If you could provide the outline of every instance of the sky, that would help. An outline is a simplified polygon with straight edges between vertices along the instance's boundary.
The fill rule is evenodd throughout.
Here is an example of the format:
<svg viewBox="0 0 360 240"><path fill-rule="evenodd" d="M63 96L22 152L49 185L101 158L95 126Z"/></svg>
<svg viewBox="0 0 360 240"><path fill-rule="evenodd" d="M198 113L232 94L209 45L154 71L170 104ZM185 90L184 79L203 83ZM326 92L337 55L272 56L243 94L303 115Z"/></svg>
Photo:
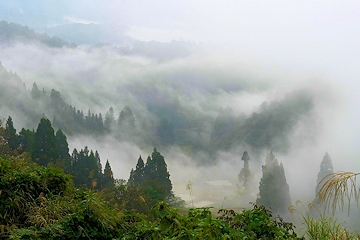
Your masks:
<svg viewBox="0 0 360 240"><path fill-rule="evenodd" d="M306 161L307 154L311 153L320 159L327 150L334 160L334 169L360 171L359 155L360 135L360 78L360 1L328 1L292 1L280 0L266 1L262 0L244 1L226 0L222 1L208 0L183 0L175 1L159 0L105 1L89 0L65 1L45 0L24 1L20 0L0 1L0 19L16 22L34 27L48 27L69 23L115 23L129 27L128 35L136 39L151 41L169 42L174 39L204 43L210 51L207 59L194 57L183 61L149 66L157 71L170 71L180 66L200 66L203 71L214 66L233 76L237 76L245 72L248 76L256 76L253 86L258 82L267 82L271 90L264 95L251 94L247 95L225 94L221 97L225 104L237 108L235 103L239 101L247 103L249 113L253 108L254 102L258 103L267 98L275 98L279 93L310 86L320 97L317 113L323 117L319 124L325 129L322 134L323 142L317 144L318 148L305 148L292 153L292 157ZM298 162L291 168L284 168L292 175L296 175L298 169L306 171L307 166ZM76 60L60 58L57 64L71 68ZM84 66L95 64L102 65L96 61L99 55L94 54ZM51 59L41 52L33 51L33 55L45 59ZM72 55L84 59L83 53L73 51ZM23 77L30 73L23 70ZM11 62L9 68L17 65ZM150 70L145 67L145 73ZM326 94L331 91L331 97ZM328 96L321 98L321 94ZM110 69L116 68L111 65Z"/></svg>

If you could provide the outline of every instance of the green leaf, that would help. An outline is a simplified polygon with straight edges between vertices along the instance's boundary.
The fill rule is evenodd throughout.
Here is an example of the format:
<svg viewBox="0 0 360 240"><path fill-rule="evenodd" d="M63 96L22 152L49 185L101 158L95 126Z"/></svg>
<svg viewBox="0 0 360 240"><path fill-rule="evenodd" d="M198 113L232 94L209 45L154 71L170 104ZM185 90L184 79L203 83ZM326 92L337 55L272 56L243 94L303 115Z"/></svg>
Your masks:
<svg viewBox="0 0 360 240"><path fill-rule="evenodd" d="M159 211L158 213L161 218L164 218L167 214L168 216L168 212L164 211Z"/></svg>

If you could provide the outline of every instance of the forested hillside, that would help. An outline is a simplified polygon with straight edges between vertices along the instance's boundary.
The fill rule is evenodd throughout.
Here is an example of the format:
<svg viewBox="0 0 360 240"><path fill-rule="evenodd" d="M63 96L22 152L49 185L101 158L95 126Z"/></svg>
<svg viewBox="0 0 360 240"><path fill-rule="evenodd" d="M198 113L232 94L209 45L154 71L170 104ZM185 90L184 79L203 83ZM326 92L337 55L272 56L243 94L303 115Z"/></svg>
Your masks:
<svg viewBox="0 0 360 240"><path fill-rule="evenodd" d="M0 124L0 236L5 238L48 239L160 239L168 238L195 239L217 238L234 239L268 237L281 237L278 239L297 238L293 225L274 218L269 210L256 205L251 209L238 214L231 210L220 210L216 219L208 208L190 209L187 214L179 215L177 210L169 206L184 206L184 201L174 196L164 157L155 148L145 164L140 156L135 170L131 171L129 182L114 179L108 160L103 171L98 152L89 151L87 147L79 151L75 149L70 157L65 135L59 130L55 133L48 119L42 117L36 132L22 129L18 135L9 116L4 127ZM249 223L259 218L263 219L254 225Z"/></svg>

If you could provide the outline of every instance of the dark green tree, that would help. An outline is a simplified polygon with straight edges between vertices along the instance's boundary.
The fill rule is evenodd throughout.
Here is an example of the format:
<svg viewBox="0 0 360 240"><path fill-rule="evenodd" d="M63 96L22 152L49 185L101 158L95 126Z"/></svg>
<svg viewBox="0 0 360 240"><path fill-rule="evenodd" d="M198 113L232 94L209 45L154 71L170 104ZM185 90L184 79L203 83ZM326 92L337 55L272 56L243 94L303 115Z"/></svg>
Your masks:
<svg viewBox="0 0 360 240"><path fill-rule="evenodd" d="M263 175L260 182L259 191L259 197L256 201L257 204L262 205L269 207L276 213L286 214L287 210L291 203L289 190L289 186L286 181L284 170L282 163L280 165L272 152L267 155L265 164L262 168Z"/></svg>
<svg viewBox="0 0 360 240"><path fill-rule="evenodd" d="M16 129L14 128L12 118L9 116L6 122L5 129L5 135L9 146L12 151L17 149L19 146L19 139L17 134L16 133Z"/></svg>
<svg viewBox="0 0 360 240"><path fill-rule="evenodd" d="M103 177L103 181L102 188L109 188L113 186L114 185L114 181L113 174L109 161L107 160L105 165Z"/></svg>
<svg viewBox="0 0 360 240"><path fill-rule="evenodd" d="M58 145L59 153L59 157L62 159L69 159L70 157L68 144L66 135L63 133L61 129L59 129L56 133L57 147Z"/></svg>
<svg viewBox="0 0 360 240"><path fill-rule="evenodd" d="M244 166L241 170L238 176L239 183L245 188L248 189L250 185L251 177L251 172L249 166L249 162L250 158L247 151L246 150L243 154L242 159L244 162Z"/></svg>
<svg viewBox="0 0 360 240"><path fill-rule="evenodd" d="M56 137L58 149L59 149L59 158L62 160L63 164L64 169L65 167L65 172L70 173L71 171L71 163L67 138L60 128L56 133Z"/></svg>
<svg viewBox="0 0 360 240"><path fill-rule="evenodd" d="M55 162L59 157L60 155L58 147L56 138L54 134L54 130L51 125L51 123L47 118L42 118L38 126L35 136L32 154L32 158L34 161L38 161L39 165L46 166L50 163L55 164Z"/></svg>
<svg viewBox="0 0 360 240"><path fill-rule="evenodd" d="M172 185L169 172L167 170L167 165L163 156L154 148L152 155L148 157L145 165L140 155L137 165L135 170L131 169L130 177L128 183L134 186L140 186L147 190L147 194L154 200L168 200L174 198L172 190Z"/></svg>
<svg viewBox="0 0 360 240"><path fill-rule="evenodd" d="M32 151L35 139L35 132L28 129L22 128L22 129L19 133L19 141L21 148L19 149L21 149L19 153L20 154L23 152L29 152L31 153Z"/></svg>
<svg viewBox="0 0 360 240"><path fill-rule="evenodd" d="M101 162L99 154L96 150L95 154L91 149L90 152L87 146L85 148L80 150L79 153L75 148L71 157L72 169L71 173L74 177L74 182L76 186L81 187L100 189L102 185L103 177L101 166Z"/></svg>
<svg viewBox="0 0 360 240"><path fill-rule="evenodd" d="M137 163L136 168L134 171L132 168L128 182L131 184L133 183L140 184L144 183L145 179L145 167L144 162L140 156Z"/></svg>
<svg viewBox="0 0 360 240"><path fill-rule="evenodd" d="M158 152L156 148L154 148L151 158L149 157L144 170L145 178L146 180L145 185L149 186L150 196L154 199L161 200L165 200L173 196L172 189L172 185L169 172L167 170L167 165L163 156Z"/></svg>

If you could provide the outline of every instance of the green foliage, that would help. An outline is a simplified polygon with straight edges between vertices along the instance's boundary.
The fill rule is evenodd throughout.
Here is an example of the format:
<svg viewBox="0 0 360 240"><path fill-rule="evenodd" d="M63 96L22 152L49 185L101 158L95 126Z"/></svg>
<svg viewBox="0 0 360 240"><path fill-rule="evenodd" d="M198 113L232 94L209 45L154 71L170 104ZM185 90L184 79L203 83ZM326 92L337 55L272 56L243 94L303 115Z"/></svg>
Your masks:
<svg viewBox="0 0 360 240"><path fill-rule="evenodd" d="M295 226L291 223L284 222L282 218L280 217L273 218L271 211L267 209L263 206L259 206L256 204L254 204L254 208L250 210L245 210L239 214L236 213L232 210L219 210L219 212L223 214L219 218L228 223L229 223L230 227L240 232L249 239L297 239L297 235L294 230Z"/></svg>
<svg viewBox="0 0 360 240"><path fill-rule="evenodd" d="M141 185L146 187L146 190L152 199L159 200L165 200L173 197L172 189L172 185L169 172L167 170L167 165L163 156L154 148L152 155L148 157L145 165L140 155L136 168L137 169L131 171L129 181L130 184L136 184Z"/></svg>
<svg viewBox="0 0 360 240"><path fill-rule="evenodd" d="M114 185L114 181L113 174L109 161L107 160L105 165L103 177L102 188L109 188L113 186Z"/></svg>
<svg viewBox="0 0 360 240"><path fill-rule="evenodd" d="M300 213L303 221L303 227L302 231L304 235L307 239L319 239L323 240L332 239L342 240L359 239L359 234L355 232L351 232L346 229L346 222L338 222L338 219L333 216L326 215L326 211L322 212L311 202L308 206L308 210L304 214L298 206L299 205L303 206L301 201L297 201L295 206L290 206L289 209L291 213Z"/></svg>
<svg viewBox="0 0 360 240"><path fill-rule="evenodd" d="M126 235L127 239L218 239L302 239L297 237L292 224L283 222L282 219L273 219L270 211L262 207L254 206L254 209L245 211L239 214L236 213L232 210L219 210L220 216L216 218L212 215L210 208L204 208L190 209L187 215L179 215L176 209L171 208L164 202L158 202L153 209L156 217L156 221L152 223L142 221Z"/></svg>
<svg viewBox="0 0 360 240"><path fill-rule="evenodd" d="M32 151L35 139L35 132L28 129L26 129L22 128L22 129L19 133L19 140L21 148L21 151L18 153L27 152L31 153Z"/></svg>
<svg viewBox="0 0 360 240"><path fill-rule="evenodd" d="M357 235L355 233L351 233L343 226L345 222L338 223L337 219L330 216L326 216L325 214L321 214L317 217L303 216L305 228L305 236L310 239L323 239L325 240L330 239L345 240L356 239Z"/></svg>
<svg viewBox="0 0 360 240"><path fill-rule="evenodd" d="M19 146L19 138L17 134L16 133L16 129L14 128L12 118L9 116L6 122L5 133L6 139L8 140L8 144L10 148L12 151L16 150Z"/></svg>
<svg viewBox="0 0 360 240"><path fill-rule="evenodd" d="M297 239L292 225L272 218L271 213L263 207L259 207L237 214L232 211L220 210L221 217L215 218L209 208L190 209L186 215L181 215L166 203L161 201L156 204L140 187L133 184L127 184L123 181L116 182L112 188L103 190L100 195L93 190L78 190L71 186L70 176L63 173L58 169L52 168L29 166L27 162L19 158L8 158L0 157L0 190L0 208L1 217L0 228L2 236L8 237L12 239L287 239L291 238ZM150 221L132 211L126 211L134 209L139 212L155 217L155 221Z"/></svg>
<svg viewBox="0 0 360 240"><path fill-rule="evenodd" d="M54 134L54 129L52 128L50 120L46 119L47 118L42 118L38 126L37 130L35 134L35 139L33 147L32 158L33 160L38 162L39 165L46 166L49 164L55 164L57 159L59 159L59 151L56 138Z"/></svg>
<svg viewBox="0 0 360 240"><path fill-rule="evenodd" d="M72 164L70 173L74 176L74 182L76 186L88 188L93 188L100 189L103 178L102 170L100 161L100 157L96 150L95 154L91 149L90 152L87 146L79 152L75 149L72 154L71 159Z"/></svg>
<svg viewBox="0 0 360 240"><path fill-rule="evenodd" d="M149 194L145 187L142 186L135 183L128 183L124 180L116 180L113 186L107 189L103 189L101 192L101 195L109 205L116 209L127 211L133 211L142 214L150 214L152 206L156 203L156 200L152 199Z"/></svg>
<svg viewBox="0 0 360 240"><path fill-rule="evenodd" d="M7 141L6 138L5 127L4 129L3 124L4 120L2 119L0 119L0 154L4 154L5 155L10 154L10 149Z"/></svg>
<svg viewBox="0 0 360 240"><path fill-rule="evenodd" d="M75 211L64 218L61 223L66 234L66 238L69 239L87 238L92 239L112 239L119 235L122 228L120 224L120 218L115 211L111 211L111 210L107 204L93 192L88 192L78 204Z"/></svg>
<svg viewBox="0 0 360 240"><path fill-rule="evenodd" d="M136 183L140 184L144 183L145 179L145 165L143 160L140 155L137 163L136 168L134 171L132 168L130 175L130 177L128 181L130 183Z"/></svg>
<svg viewBox="0 0 360 240"><path fill-rule="evenodd" d="M67 141L67 137L65 135L60 128L56 133L56 138L57 146L59 150L59 155L60 159L70 159L69 149Z"/></svg>
<svg viewBox="0 0 360 240"><path fill-rule="evenodd" d="M15 224L26 225L28 217L28 213L32 203L34 203L43 196L64 194L63 193L68 189L70 176L63 174L59 169L39 167L34 168L26 167L25 162L15 159L0 157L0 203L0 224L8 225L9 226Z"/></svg>

